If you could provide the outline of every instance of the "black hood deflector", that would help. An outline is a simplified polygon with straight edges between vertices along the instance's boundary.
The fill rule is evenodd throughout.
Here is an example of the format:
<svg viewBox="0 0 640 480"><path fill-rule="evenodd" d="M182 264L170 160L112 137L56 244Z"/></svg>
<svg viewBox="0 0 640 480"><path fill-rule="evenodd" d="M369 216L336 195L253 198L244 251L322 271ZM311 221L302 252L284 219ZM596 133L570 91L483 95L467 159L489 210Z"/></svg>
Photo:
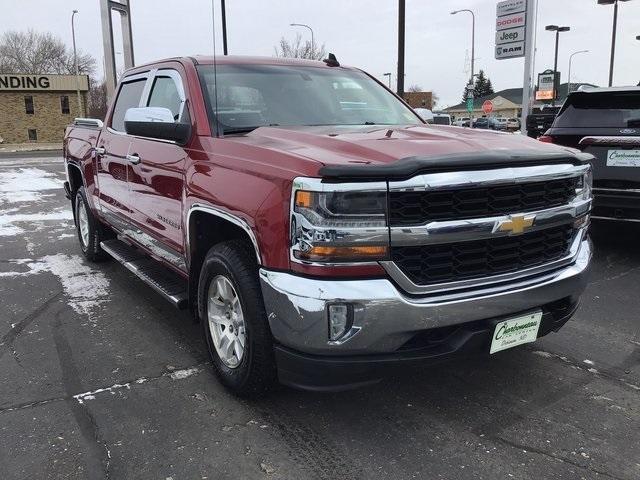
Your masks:
<svg viewBox="0 0 640 480"><path fill-rule="evenodd" d="M404 180L419 174L449 171L474 170L498 168L567 163L578 165L590 162L594 157L587 153L565 151L559 152L513 151L493 150L471 153L460 153L435 156L415 156L403 158L390 164L374 165L327 165L322 167L319 172L324 181L367 181Z"/></svg>

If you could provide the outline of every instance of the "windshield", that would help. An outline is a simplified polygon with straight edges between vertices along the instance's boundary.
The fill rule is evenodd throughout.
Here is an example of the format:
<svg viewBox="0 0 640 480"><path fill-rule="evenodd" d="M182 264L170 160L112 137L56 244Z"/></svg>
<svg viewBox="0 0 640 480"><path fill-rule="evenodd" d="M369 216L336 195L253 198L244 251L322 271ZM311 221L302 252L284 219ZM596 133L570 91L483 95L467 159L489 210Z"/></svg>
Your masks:
<svg viewBox="0 0 640 480"><path fill-rule="evenodd" d="M589 127L612 128L640 127L640 92L629 92L619 93L603 92L601 93L575 93L570 95L563 106L561 111L555 121L554 127Z"/></svg>
<svg viewBox="0 0 640 480"><path fill-rule="evenodd" d="M245 132L260 126L362 125L402 125L423 123L415 114L386 89L362 72L337 68L259 65L217 65L217 99L214 69L213 65L197 67L211 117L216 119L224 133Z"/></svg>

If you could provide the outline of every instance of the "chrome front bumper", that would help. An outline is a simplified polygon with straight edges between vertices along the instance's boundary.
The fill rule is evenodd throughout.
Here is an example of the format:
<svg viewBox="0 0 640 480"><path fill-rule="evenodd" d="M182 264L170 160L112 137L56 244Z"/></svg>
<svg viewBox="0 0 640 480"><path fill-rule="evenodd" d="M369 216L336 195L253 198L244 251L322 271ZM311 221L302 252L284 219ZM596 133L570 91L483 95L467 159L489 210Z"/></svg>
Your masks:
<svg viewBox="0 0 640 480"><path fill-rule="evenodd" d="M567 297L576 299L585 289L592 252L590 240L582 241L574 263L554 271L501 285L494 285L462 292L415 297L403 294L389 279L350 280L319 280L264 269L260 270L261 287L272 334L279 344L303 353L322 355L362 355L394 352L419 332L430 329L513 314L536 308ZM330 342L328 336L327 305L339 302L354 304L354 326L342 341Z"/></svg>

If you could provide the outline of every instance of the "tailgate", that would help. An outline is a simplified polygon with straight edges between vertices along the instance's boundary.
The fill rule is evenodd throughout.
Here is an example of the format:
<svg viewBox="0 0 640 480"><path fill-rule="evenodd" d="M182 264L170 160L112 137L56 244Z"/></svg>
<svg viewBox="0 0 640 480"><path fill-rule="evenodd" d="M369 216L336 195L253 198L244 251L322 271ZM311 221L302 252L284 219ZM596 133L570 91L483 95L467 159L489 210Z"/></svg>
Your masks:
<svg viewBox="0 0 640 480"><path fill-rule="evenodd" d="M640 185L640 136L635 137L585 137L580 143L581 148L584 152L592 154L595 158L593 162L593 168L594 186L611 187L617 186L619 188L631 187L633 185Z"/></svg>

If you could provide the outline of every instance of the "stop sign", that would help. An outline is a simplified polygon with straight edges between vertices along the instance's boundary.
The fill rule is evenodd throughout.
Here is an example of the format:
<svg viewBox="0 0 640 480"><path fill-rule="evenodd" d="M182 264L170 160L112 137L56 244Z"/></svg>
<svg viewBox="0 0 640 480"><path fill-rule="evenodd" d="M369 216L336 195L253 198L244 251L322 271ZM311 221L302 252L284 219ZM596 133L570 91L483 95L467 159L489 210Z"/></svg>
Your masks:
<svg viewBox="0 0 640 480"><path fill-rule="evenodd" d="M490 100L486 100L482 105L482 109L485 114L488 114L493 111L493 104Z"/></svg>

